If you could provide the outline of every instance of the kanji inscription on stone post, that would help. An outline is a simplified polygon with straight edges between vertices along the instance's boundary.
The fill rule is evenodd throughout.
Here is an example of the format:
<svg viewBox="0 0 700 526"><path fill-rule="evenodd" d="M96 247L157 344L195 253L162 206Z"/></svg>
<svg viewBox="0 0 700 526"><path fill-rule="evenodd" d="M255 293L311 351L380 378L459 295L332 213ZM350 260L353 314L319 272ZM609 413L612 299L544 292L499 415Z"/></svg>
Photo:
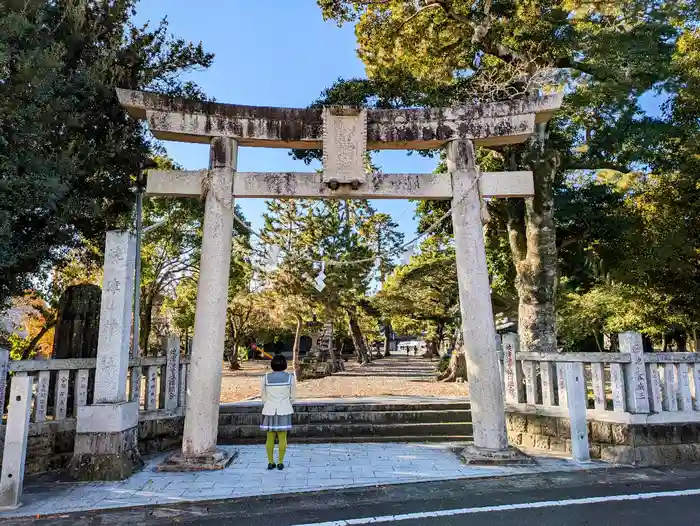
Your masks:
<svg viewBox="0 0 700 526"><path fill-rule="evenodd" d="M359 186L365 182L364 158L367 144L367 111L345 107L325 107L323 113L323 182L328 185L348 184Z"/></svg>
<svg viewBox="0 0 700 526"><path fill-rule="evenodd" d="M168 338L166 344L167 359L165 371L165 381L166 383L164 409L171 411L175 411L178 406L179 365L180 351L180 339L176 336Z"/></svg>
<svg viewBox="0 0 700 526"><path fill-rule="evenodd" d="M74 401L75 409L74 414L77 414L77 408L83 406L87 405L88 393L89 370L85 369L77 370L75 382L75 394Z"/></svg>
<svg viewBox="0 0 700 526"><path fill-rule="evenodd" d="M62 370L58 372L56 384L55 409L55 420L62 420L66 418L67 413L69 382L69 375L70 371L66 370Z"/></svg>
<svg viewBox="0 0 700 526"><path fill-rule="evenodd" d="M43 422L46 420L48 395L49 391L50 375L50 371L39 371L36 389L35 410L35 422Z"/></svg>
<svg viewBox="0 0 700 526"><path fill-rule="evenodd" d="M7 381L9 362L9 350L4 349L0 349L0 400L2 400L2 405L4 405Z"/></svg>
<svg viewBox="0 0 700 526"><path fill-rule="evenodd" d="M626 332L619 335L620 352L629 354L631 358L631 363L625 365L625 382L627 386L627 411L634 413L648 413L650 410L647 392L647 383L646 370L643 355L642 334L630 332Z"/></svg>
<svg viewBox="0 0 700 526"><path fill-rule="evenodd" d="M519 393L522 380L517 363L516 357L518 345L517 335L513 334L507 334L503 336L502 343L504 354L505 396L506 403L520 403L520 398Z"/></svg>

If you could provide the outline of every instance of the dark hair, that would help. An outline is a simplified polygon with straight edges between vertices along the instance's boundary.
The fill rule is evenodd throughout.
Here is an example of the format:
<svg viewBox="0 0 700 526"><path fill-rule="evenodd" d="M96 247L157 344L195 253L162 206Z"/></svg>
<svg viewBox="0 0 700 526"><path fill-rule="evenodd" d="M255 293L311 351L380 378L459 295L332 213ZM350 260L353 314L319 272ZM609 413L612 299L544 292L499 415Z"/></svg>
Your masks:
<svg viewBox="0 0 700 526"><path fill-rule="evenodd" d="M284 355L280 354L276 354L271 361L271 367L273 371L278 372L285 371L287 368L287 361Z"/></svg>

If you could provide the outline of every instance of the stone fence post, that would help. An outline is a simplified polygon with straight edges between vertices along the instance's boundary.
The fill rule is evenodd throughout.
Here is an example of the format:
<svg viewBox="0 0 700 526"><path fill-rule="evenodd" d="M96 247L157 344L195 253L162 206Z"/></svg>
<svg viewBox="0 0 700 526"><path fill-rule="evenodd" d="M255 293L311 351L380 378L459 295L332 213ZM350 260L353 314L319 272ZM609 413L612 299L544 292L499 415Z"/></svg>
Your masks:
<svg viewBox="0 0 700 526"><path fill-rule="evenodd" d="M10 397L0 480L0 509L13 509L19 506L22 492L28 441L33 385L33 376L23 376L15 375L11 381Z"/></svg>
<svg viewBox="0 0 700 526"><path fill-rule="evenodd" d="M5 402L6 388L8 377L9 360L10 360L9 350L4 349L0 347L0 420L4 414Z"/></svg>
<svg viewBox="0 0 700 526"><path fill-rule="evenodd" d="M108 231L106 238L104 272L101 303L93 405L79 407L77 417L74 453L70 468L72 477L84 480L118 480L126 478L143 466L137 443L139 404L138 400L127 402L127 376L130 353L135 260L136 254L135 236L126 231Z"/></svg>
<svg viewBox="0 0 700 526"><path fill-rule="evenodd" d="M502 336L503 360L503 368L505 391L505 401L509 404L516 404L521 402L525 399L522 394L523 374L521 364L516 358L519 347L518 335L514 333L507 333Z"/></svg>
<svg viewBox="0 0 700 526"><path fill-rule="evenodd" d="M583 364L579 362L569 362L564 364L565 381L567 396L567 401L570 423L572 450L572 455L575 461L584 462L590 461L590 456L587 423L587 395Z"/></svg>
<svg viewBox="0 0 700 526"><path fill-rule="evenodd" d="M165 371L165 378L160 379L165 385L165 398L163 406L168 411L174 412L177 410L179 401L179 384L180 362L180 340L178 336L173 335L166 338L166 355L167 359Z"/></svg>
<svg viewBox="0 0 700 526"><path fill-rule="evenodd" d="M625 332L619 334L619 341L620 353L631 355L631 362L628 364L624 364L624 383L626 395L626 408L629 413L650 413L649 388L643 353L642 335L634 332Z"/></svg>

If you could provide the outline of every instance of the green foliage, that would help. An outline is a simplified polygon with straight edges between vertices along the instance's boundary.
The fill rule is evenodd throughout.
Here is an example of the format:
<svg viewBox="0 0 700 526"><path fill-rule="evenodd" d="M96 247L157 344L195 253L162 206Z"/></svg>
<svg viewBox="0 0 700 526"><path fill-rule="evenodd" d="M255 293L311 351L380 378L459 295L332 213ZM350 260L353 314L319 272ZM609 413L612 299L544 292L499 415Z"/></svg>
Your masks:
<svg viewBox="0 0 700 526"><path fill-rule="evenodd" d="M388 107L418 105L443 106L515 98L526 94L565 88L565 104L548 126L544 142L476 152L482 170L534 169L545 159L553 160L554 172L543 177L536 169L536 198L527 206L520 200L491 200L488 204L492 219L486 229L487 257L495 300L504 300L503 309L513 315L515 294L547 303L559 296L560 340L573 347L593 333L635 329L657 337L672 325L695 331L700 297L695 287L698 277L698 165L700 109L700 38L697 1L621 0L615 2L476 0L375 1L317 0L326 18L355 23L359 52L371 80L338 81L322 94L321 100ZM552 247L538 245L550 195L554 199L557 258L546 259ZM421 231L449 209L449 202L420 202L416 208ZM642 109L642 96L656 93L667 100L661 117L651 117ZM452 235L449 218L437 232ZM559 276L557 288L548 276Z"/></svg>
<svg viewBox="0 0 700 526"><path fill-rule="evenodd" d="M52 263L63 260L70 249L87 241L99 246L103 243L106 230L125 223L133 203L133 182L151 151L151 143L142 124L128 117L116 98L115 88L156 89L164 92L202 96L194 86L179 80L179 74L197 67L208 67L213 57L203 51L201 45L193 45L169 35L165 19L155 26L136 27L130 21L137 0L120 0L112 2L87 2L80 0L3 1L0 13L0 191L0 302L26 288L37 273L47 273Z"/></svg>

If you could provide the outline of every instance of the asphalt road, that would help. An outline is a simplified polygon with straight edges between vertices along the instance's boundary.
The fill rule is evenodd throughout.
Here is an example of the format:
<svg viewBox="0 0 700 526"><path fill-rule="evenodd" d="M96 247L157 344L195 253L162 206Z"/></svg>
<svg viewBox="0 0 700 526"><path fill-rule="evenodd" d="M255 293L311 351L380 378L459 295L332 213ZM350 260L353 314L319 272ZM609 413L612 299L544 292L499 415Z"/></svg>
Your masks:
<svg viewBox="0 0 700 526"><path fill-rule="evenodd" d="M195 504L141 508L99 513L85 513L11 521L3 521L3 525L34 524L71 525L182 524L206 526L228 524L239 526L344 526L352 524L386 524L390 526L498 526L625 525L684 526L700 524L700 466L669 469L614 469L572 473L549 474L365 488L251 499L242 499ZM444 516L429 517L433 512Z"/></svg>

